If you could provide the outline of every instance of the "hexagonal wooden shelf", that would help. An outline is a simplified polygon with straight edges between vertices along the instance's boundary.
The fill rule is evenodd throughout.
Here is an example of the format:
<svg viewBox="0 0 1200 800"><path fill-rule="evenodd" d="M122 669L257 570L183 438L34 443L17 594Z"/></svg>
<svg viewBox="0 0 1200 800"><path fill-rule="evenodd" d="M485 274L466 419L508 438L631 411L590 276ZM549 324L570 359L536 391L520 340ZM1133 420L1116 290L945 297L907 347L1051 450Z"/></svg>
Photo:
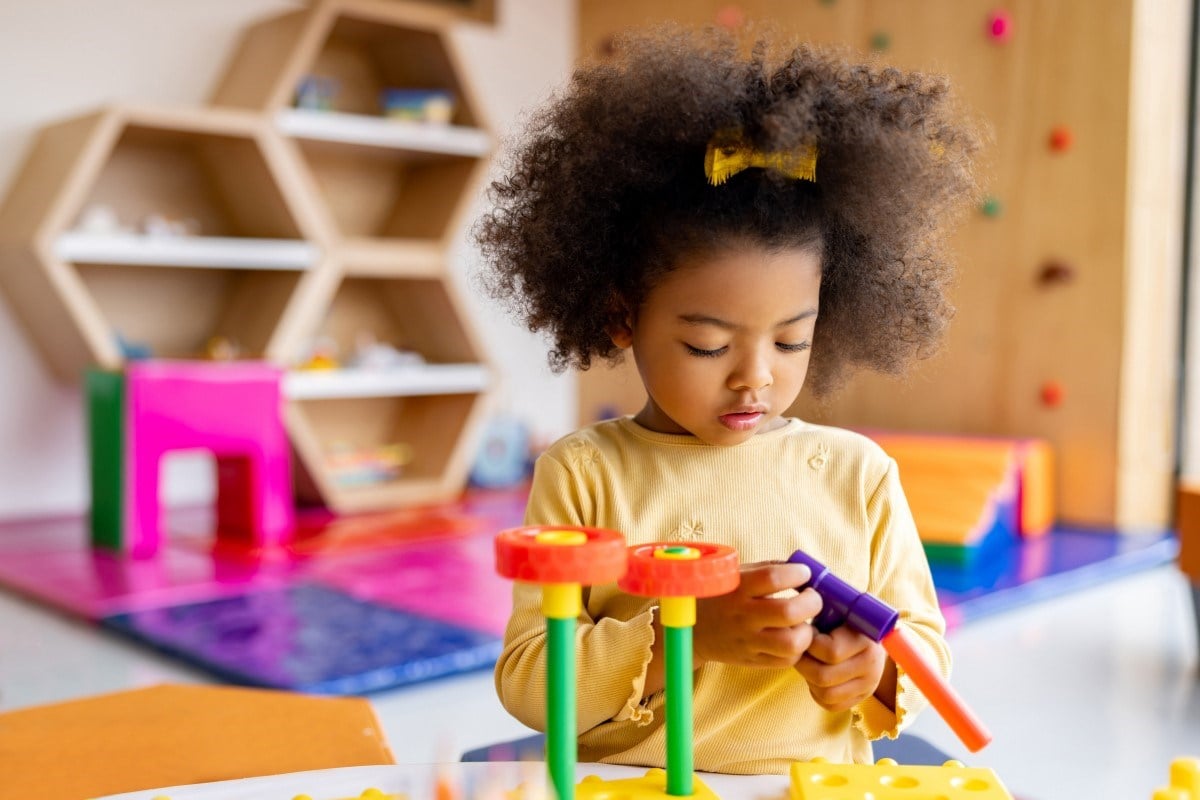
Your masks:
<svg viewBox="0 0 1200 800"><path fill-rule="evenodd" d="M124 362L121 340L163 357L196 357L217 334L237 343L247 357L279 355L279 325L304 274L320 260L321 250L311 240L314 225L285 188L296 168L259 117L248 113L114 107L43 129L0 211L1 281L49 362L60 376L73 381L91 364L114 368ZM152 225L185 224L191 234L154 233ZM102 212L105 219L102 229L87 219Z"/></svg>
<svg viewBox="0 0 1200 800"><path fill-rule="evenodd" d="M216 104L263 109L275 117L280 131L297 141L332 222L345 240L341 257L350 265L420 269L435 263L484 175L491 142L450 32L453 17L444 9L373 0L325 0L314 9L275 17L250 29L213 97ZM431 123L392 119L385 116L380 94L389 89L447 91L453 99L453 113L447 122ZM296 108L299 87L304 80L319 80L331 88L327 109Z"/></svg>
<svg viewBox="0 0 1200 800"><path fill-rule="evenodd" d="M461 301L447 276L400 278L354 275L343 278L329 300L312 304L325 312L316 324L317 336L332 343L338 352L351 352L360 336L419 354L424 363L384 370L361 368L291 371L284 388L290 401L287 421L304 474L299 486L301 497L318 496L335 510L349 512L417 499L448 499L461 488L486 407L485 394L494 381ZM353 469L345 471L346 454L390 447L400 448L412 458L395 477L363 482Z"/></svg>
<svg viewBox="0 0 1200 800"><path fill-rule="evenodd" d="M17 312L60 375L75 381L87 366L119 367L127 355L123 344L146 345L156 356L195 357L215 335L236 341L245 355L298 368L317 337L328 337L345 353L364 336L420 355L414 362L390 367L293 370L286 379L287 419L299 465L299 489L339 511L360 511L449 498L463 487L493 376L446 270L447 252L461 215L483 177L491 144L450 34L455 9L398 0L317 0L309 7L265 20L247 31L213 96L214 108L184 110L114 109L49 127L42 134L0 211L0 276ZM440 122L396 120L379 113L378 93L391 87L450 92L453 116ZM188 220L188 235L152 236L110 230L95 234L97 210L121 223ZM333 109L294 108L300 81L314 75L338 85ZM392 464L364 477L355 453L390 453Z"/></svg>

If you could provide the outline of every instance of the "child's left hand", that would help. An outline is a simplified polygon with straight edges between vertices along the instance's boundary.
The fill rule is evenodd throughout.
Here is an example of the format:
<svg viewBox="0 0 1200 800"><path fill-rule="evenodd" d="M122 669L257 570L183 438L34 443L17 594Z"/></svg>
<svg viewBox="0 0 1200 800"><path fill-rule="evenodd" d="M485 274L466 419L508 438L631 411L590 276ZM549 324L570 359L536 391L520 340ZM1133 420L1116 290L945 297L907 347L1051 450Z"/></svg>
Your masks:
<svg viewBox="0 0 1200 800"><path fill-rule="evenodd" d="M807 651L794 667L807 681L811 695L818 705L830 712L840 712L850 709L875 693L880 684L888 660L886 652L879 643L843 624L827 634L815 633Z"/></svg>

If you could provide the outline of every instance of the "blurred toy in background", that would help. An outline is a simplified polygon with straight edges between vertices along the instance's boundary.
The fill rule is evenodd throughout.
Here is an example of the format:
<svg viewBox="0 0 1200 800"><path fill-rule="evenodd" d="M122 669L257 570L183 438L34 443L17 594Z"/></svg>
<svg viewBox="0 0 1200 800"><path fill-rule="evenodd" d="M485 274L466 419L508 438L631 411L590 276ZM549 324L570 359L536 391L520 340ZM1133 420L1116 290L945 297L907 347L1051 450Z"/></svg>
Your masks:
<svg viewBox="0 0 1200 800"><path fill-rule="evenodd" d="M363 369L378 370L387 370L425 364L425 359L421 354L415 351L403 349L377 339L374 333L366 330L357 334L354 353L347 366Z"/></svg>
<svg viewBox="0 0 1200 800"><path fill-rule="evenodd" d="M379 100L383 115L391 119L438 124L448 124L452 120L455 109L454 94L445 90L387 88L380 93Z"/></svg>
<svg viewBox="0 0 1200 800"><path fill-rule="evenodd" d="M302 78L298 84L295 99L295 108L326 111L333 110L335 99L340 88L339 82L333 78L309 75Z"/></svg>
<svg viewBox="0 0 1200 800"><path fill-rule="evenodd" d="M343 487L357 487L389 482L400 477L404 469L413 459L414 454L411 445L398 442L369 447L361 447L345 441L333 443L326 456L326 463L332 482Z"/></svg>
<svg viewBox="0 0 1200 800"><path fill-rule="evenodd" d="M212 361L233 361L238 359L242 353L240 347L234 339L221 335L214 335L208 339L205 345L204 354L205 358Z"/></svg>
<svg viewBox="0 0 1200 800"><path fill-rule="evenodd" d="M153 349L146 343L133 341L126 339L120 331L115 331L114 333L118 349L122 356L124 361L133 361L149 359L153 357Z"/></svg>
<svg viewBox="0 0 1200 800"><path fill-rule="evenodd" d="M469 485L488 489L510 488L523 483L531 473L532 461L530 432L522 420L510 415L499 415L492 418L487 425L469 475Z"/></svg>
<svg viewBox="0 0 1200 800"><path fill-rule="evenodd" d="M308 348L308 353L298 364L298 369L309 370L331 370L340 368L339 350L335 340L329 336L318 336Z"/></svg>
<svg viewBox="0 0 1200 800"><path fill-rule="evenodd" d="M144 216L139 225L140 232L148 236L179 237L200 235L201 227L199 221L193 218L185 218L173 217L161 212L154 212Z"/></svg>
<svg viewBox="0 0 1200 800"><path fill-rule="evenodd" d="M91 204L82 211L74 230L85 233L114 235L131 233L132 229L128 226L122 224L116 212L112 207L105 204Z"/></svg>

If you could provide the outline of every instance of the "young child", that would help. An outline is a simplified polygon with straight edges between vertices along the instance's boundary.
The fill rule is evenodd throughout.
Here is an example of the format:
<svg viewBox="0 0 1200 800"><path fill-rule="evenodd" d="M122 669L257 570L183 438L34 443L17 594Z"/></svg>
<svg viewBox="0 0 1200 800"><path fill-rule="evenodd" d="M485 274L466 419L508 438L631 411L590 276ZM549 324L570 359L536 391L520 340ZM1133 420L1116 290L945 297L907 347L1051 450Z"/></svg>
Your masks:
<svg viewBox="0 0 1200 800"><path fill-rule="evenodd" d="M948 323L946 223L972 199L975 135L951 115L945 82L919 74L857 66L803 45L776 56L762 38L748 57L728 33L665 28L620 39L613 60L578 69L568 88L534 118L505 179L491 186L495 208L477 227L493 293L511 304L531 327L553 336L552 365L561 370L632 354L650 399L636 416L597 423L556 442L536 463L526 523L597 526L621 531L631 544L669 539L732 544L743 563L740 588L730 595L699 601L694 637L694 764L699 771L782 774L794 760L872 761L871 739L896 735L926 703L877 644L845 627L820 635L808 623L821 607L815 591L790 592L809 578L805 566L782 563L796 549L806 550L844 580L901 610L901 623L945 674L950 657L927 563L892 460L864 436L786 416L804 385L826 394L854 367L899 374L909 360L930 353ZM606 585L586 589L577 642L579 757L583 760L660 767L665 761L662 636L655 603ZM518 586L496 677L499 696L510 713L534 729L545 726L545 629L536 588Z"/></svg>

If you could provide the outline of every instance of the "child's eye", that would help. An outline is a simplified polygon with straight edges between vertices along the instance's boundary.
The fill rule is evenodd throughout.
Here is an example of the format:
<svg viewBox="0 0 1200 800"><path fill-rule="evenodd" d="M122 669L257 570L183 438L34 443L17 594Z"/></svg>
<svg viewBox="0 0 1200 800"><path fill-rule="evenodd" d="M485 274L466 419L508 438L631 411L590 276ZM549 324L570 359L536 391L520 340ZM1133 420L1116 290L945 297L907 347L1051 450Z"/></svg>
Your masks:
<svg viewBox="0 0 1200 800"><path fill-rule="evenodd" d="M715 349L703 349L695 347L685 343L685 346L690 354L699 357L716 357L726 352L727 347L723 347Z"/></svg>
<svg viewBox="0 0 1200 800"><path fill-rule="evenodd" d="M808 342L803 342L795 344L792 344L777 342L776 346L780 351L790 353L801 352L809 349L810 345Z"/></svg>

